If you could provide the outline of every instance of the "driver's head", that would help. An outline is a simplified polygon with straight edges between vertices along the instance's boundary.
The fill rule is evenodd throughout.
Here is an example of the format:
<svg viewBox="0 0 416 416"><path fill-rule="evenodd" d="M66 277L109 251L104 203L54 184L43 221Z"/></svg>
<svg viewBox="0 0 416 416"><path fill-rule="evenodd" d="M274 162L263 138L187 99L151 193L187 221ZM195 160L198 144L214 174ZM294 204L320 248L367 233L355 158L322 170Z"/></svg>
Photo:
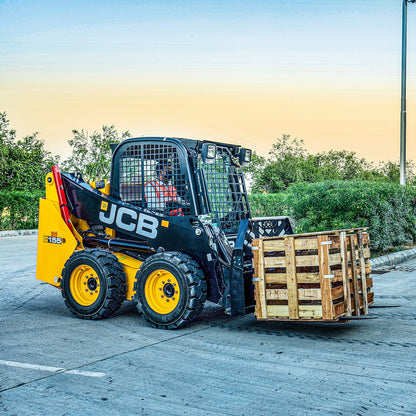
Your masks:
<svg viewBox="0 0 416 416"><path fill-rule="evenodd" d="M172 179L173 173L172 164L168 161L159 161L156 166L156 172L158 179L164 182L164 183L168 183Z"/></svg>

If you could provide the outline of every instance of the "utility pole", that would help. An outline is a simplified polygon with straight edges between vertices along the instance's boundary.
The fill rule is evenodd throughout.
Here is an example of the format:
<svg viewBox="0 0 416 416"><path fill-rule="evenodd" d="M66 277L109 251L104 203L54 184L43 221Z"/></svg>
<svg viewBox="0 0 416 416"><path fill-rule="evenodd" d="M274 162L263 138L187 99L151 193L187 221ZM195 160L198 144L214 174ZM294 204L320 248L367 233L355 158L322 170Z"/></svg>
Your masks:
<svg viewBox="0 0 416 416"><path fill-rule="evenodd" d="M416 0L403 0L402 13L402 54L401 77L401 104L400 127L400 185L406 185L406 69L407 55L406 57L407 49L407 2L415 3Z"/></svg>

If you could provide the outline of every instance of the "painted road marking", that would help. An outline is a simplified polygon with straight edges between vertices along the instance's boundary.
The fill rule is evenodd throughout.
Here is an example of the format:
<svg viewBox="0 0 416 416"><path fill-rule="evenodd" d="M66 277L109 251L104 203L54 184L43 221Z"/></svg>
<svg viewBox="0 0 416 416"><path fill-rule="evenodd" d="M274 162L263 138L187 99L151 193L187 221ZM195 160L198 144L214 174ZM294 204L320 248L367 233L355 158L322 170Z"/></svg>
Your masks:
<svg viewBox="0 0 416 416"><path fill-rule="evenodd" d="M12 361L8 361L0 360L0 365L6 365L4 366L14 367L44 371L59 373L64 373L84 376L93 377L103 377L107 374L99 372L93 372L78 370L66 370L63 368L47 366L16 362Z"/></svg>

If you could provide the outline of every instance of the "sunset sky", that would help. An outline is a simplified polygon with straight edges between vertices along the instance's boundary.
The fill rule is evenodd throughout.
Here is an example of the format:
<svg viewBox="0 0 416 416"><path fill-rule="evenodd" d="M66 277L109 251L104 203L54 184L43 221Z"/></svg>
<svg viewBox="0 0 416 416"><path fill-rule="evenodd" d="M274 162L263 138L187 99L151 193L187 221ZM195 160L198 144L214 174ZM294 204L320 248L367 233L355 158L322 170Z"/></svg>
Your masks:
<svg viewBox="0 0 416 416"><path fill-rule="evenodd" d="M195 1L191 0L113 1L38 1L0 0L0 111L5 111L19 137L38 130L48 150L65 157L69 151L67 143L73 129L98 130L105 124L115 124L118 130L129 130L133 136L153 135L212 139L245 145L266 156L276 138L285 133L303 139L309 152L339 149L351 150L370 160L399 160L401 23L401 0L317 0ZM416 160L416 4L408 4L408 158Z"/></svg>

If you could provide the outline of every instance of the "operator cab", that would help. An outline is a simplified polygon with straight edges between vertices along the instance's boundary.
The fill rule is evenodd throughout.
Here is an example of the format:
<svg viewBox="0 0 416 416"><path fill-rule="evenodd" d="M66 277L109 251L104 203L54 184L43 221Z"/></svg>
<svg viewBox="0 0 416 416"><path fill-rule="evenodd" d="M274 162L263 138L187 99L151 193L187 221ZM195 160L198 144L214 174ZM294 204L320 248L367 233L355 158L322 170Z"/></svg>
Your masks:
<svg viewBox="0 0 416 416"><path fill-rule="evenodd" d="M184 139L150 137L129 139L119 144L114 150L111 177L110 195L126 203L158 215L195 216L193 217L206 216L227 235L235 235L238 230L241 220L250 218L250 213L246 189L241 164L250 161L251 151L243 149L239 146L213 142ZM166 168L161 175L161 167Z"/></svg>

